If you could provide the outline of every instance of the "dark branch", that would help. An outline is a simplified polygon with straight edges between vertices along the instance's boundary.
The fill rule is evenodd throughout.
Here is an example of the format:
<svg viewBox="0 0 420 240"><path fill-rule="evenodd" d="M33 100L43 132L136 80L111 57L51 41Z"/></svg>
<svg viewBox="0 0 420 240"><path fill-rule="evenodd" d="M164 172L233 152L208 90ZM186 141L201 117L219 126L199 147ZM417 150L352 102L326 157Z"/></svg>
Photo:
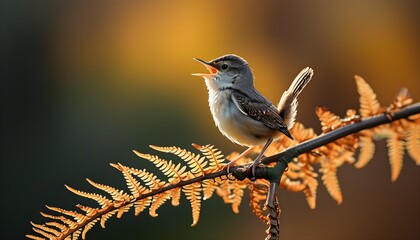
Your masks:
<svg viewBox="0 0 420 240"><path fill-rule="evenodd" d="M279 214L280 216L280 209L276 193L279 184L275 181L271 182L270 181L270 185L269 190L267 196L266 205L265 205L268 209L269 224L269 228L267 231L268 235L266 239L267 240L275 240L279 239L280 229Z"/></svg>
<svg viewBox="0 0 420 240"><path fill-rule="evenodd" d="M420 103L415 103L397 112L392 114L386 113L376 116L368 118L350 125L348 125L338 129L319 136L318 137L299 144L286 150L282 152L268 157L263 159L262 162L266 164L282 160L282 159L288 162L292 161L296 157L303 153L305 153L317 148L325 145L338 139L357 132L384 124L388 123L420 113Z"/></svg>

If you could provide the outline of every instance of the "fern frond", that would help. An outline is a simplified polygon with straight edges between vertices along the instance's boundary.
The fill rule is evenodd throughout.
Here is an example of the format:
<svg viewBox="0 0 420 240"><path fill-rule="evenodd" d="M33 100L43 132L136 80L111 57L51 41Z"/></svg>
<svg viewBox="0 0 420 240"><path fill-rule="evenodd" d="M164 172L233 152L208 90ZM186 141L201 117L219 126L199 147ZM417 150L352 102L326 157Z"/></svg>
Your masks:
<svg viewBox="0 0 420 240"><path fill-rule="evenodd" d="M62 231L66 229L67 227L64 225L57 222L46 222L45 225L54 227Z"/></svg>
<svg viewBox="0 0 420 240"><path fill-rule="evenodd" d="M102 228L105 228L105 225L106 221L118 212L118 209L111 211L101 216L100 220L100 224Z"/></svg>
<svg viewBox="0 0 420 240"><path fill-rule="evenodd" d="M281 182L280 181L281 185L280 186L285 189L289 191L298 192L303 191L306 187L306 185L301 182L303 181L299 180L292 180L288 177L284 175L283 176Z"/></svg>
<svg viewBox="0 0 420 240"><path fill-rule="evenodd" d="M340 127L341 127L342 123L340 117L329 111L327 108L323 107L317 107L316 110L316 114L318 117L320 121L320 123L322 127L322 132L325 133L329 132Z"/></svg>
<svg viewBox="0 0 420 240"><path fill-rule="evenodd" d="M357 168L361 168L365 166L372 158L374 154L375 150L375 145L373 141L372 136L362 136L359 138L360 150L358 160L354 165Z"/></svg>
<svg viewBox="0 0 420 240"><path fill-rule="evenodd" d="M180 203L181 192L181 188L174 188L171 192L171 196L172 200L171 201L172 206L178 206Z"/></svg>
<svg viewBox="0 0 420 240"><path fill-rule="evenodd" d="M81 229L78 229L75 231L70 235L72 237L70 238L71 240L75 240L79 239L79 237L82 232L83 228L79 228ZM68 237L64 239L69 239L69 237Z"/></svg>
<svg viewBox="0 0 420 240"><path fill-rule="evenodd" d="M181 164L175 164L171 162L173 161L167 161L158 157L159 156L155 156L148 154L144 154L139 152L135 150L132 151L136 154L136 155L153 163L163 174L169 178L168 182L175 184L185 179L186 175L185 170L186 170L186 166L181 166Z"/></svg>
<svg viewBox="0 0 420 240"><path fill-rule="evenodd" d="M359 110L362 117L367 117L375 115L379 113L380 109L380 105L377 99L376 95L372 89L366 82L362 77L356 75L355 78L358 92L360 96L359 100L360 104L360 108Z"/></svg>
<svg viewBox="0 0 420 240"><path fill-rule="evenodd" d="M336 173L337 175L337 168L334 166L330 164L328 160L326 160L321 162L321 167L320 172L323 174L321 178L322 178L323 182L326 187L328 192L333 199L337 201L338 204L341 204L342 200L342 194L338 179Z"/></svg>
<svg viewBox="0 0 420 240"><path fill-rule="evenodd" d="M78 222L81 222L85 220L86 216L77 212L73 211L71 211L55 207L47 206L46 206L49 210L54 211L61 214L66 215L71 217Z"/></svg>
<svg viewBox="0 0 420 240"><path fill-rule="evenodd" d="M112 201L103 196L99 194L93 193L88 193L81 191L75 189L67 185L64 186L67 188L67 189L75 194L85 198L88 198L94 200L102 207L104 207L112 204ZM86 180L93 185L91 180L87 179Z"/></svg>
<svg viewBox="0 0 420 240"><path fill-rule="evenodd" d="M82 236L82 239L86 239L86 234L100 219L101 218L97 218L93 220L86 224L86 225L83 229L82 234L81 232Z"/></svg>
<svg viewBox="0 0 420 240"><path fill-rule="evenodd" d="M316 175L311 168L304 168L305 177L304 178L304 183L306 186L307 187L303 190L305 194L307 201L308 204L311 209L314 209L316 206L316 196L318 184L318 182L316 178L315 179Z"/></svg>
<svg viewBox="0 0 420 240"><path fill-rule="evenodd" d="M142 170L134 168L127 167L123 166L123 168L127 170L129 173L134 175L138 177L148 186L150 190L156 190L168 184L164 181L159 179L156 175L145 170Z"/></svg>
<svg viewBox="0 0 420 240"><path fill-rule="evenodd" d="M312 128L305 128L305 126L301 123L295 123L292 129L290 130L296 142L303 142L307 140L315 138L317 135Z"/></svg>
<svg viewBox="0 0 420 240"><path fill-rule="evenodd" d="M121 218L124 213L129 211L134 204L130 203L131 204L127 204L122 206L118 208L117 214L117 218Z"/></svg>
<svg viewBox="0 0 420 240"><path fill-rule="evenodd" d="M31 224L33 227L33 231L39 234L44 237L48 238L49 239L54 239L58 237L59 236L56 236L51 233L50 234L49 228L43 225L33 223L32 221ZM45 238L41 238L39 239L43 239Z"/></svg>
<svg viewBox="0 0 420 240"><path fill-rule="evenodd" d="M28 238L30 239L37 240L45 240L45 238L32 235L28 234L24 236ZM34 228L33 230L35 231Z"/></svg>
<svg viewBox="0 0 420 240"><path fill-rule="evenodd" d="M391 181L396 181L401 171L403 163L403 157L404 143L399 139L397 134L393 133L392 133L390 137L387 140L388 151L390 166L391 164Z"/></svg>
<svg viewBox="0 0 420 240"><path fill-rule="evenodd" d="M45 237L51 238L55 238L59 236L60 236L61 233L58 231L50 227L44 225L38 224L31 222L31 225L40 232L42 232Z"/></svg>
<svg viewBox="0 0 420 240"><path fill-rule="evenodd" d="M269 184L267 180L261 179L259 179L252 184L251 183L249 188L250 200L250 206L252 211L261 221L266 222L269 220L268 216L264 215L262 206L265 202L266 201Z"/></svg>
<svg viewBox="0 0 420 240"><path fill-rule="evenodd" d="M127 186L131 193L134 198L136 198L138 197L146 191L146 188L142 187L138 181L128 172L127 168L120 164L109 164L112 166L117 169L121 171L126 181Z"/></svg>
<svg viewBox="0 0 420 240"><path fill-rule="evenodd" d="M186 196L187 200L189 200L192 210L193 224L192 222L191 226L195 226L198 222L200 216L201 200L201 187L200 183L192 183L194 184L187 185L182 188L182 190Z"/></svg>
<svg viewBox="0 0 420 240"><path fill-rule="evenodd" d="M412 123L411 126L408 137L407 136L406 148L411 158L415 161L416 165L420 165L420 121L417 122L419 123Z"/></svg>
<svg viewBox="0 0 420 240"><path fill-rule="evenodd" d="M231 198L230 200L231 192L232 188L231 187L230 181L227 180L219 182L217 189L216 187L216 192L219 197L221 197L225 204L226 203L231 203Z"/></svg>
<svg viewBox="0 0 420 240"><path fill-rule="evenodd" d="M213 171L221 169L224 165L223 163L225 160L223 155L221 151L220 151L212 145L206 145L202 146L193 143L192 146L201 151L204 156L209 160L209 168L207 172L208 173L212 172Z"/></svg>
<svg viewBox="0 0 420 240"><path fill-rule="evenodd" d="M150 206L151 203L153 198L151 197L153 196L149 196L149 197L138 200L134 203L135 209L135 216L139 215L139 214L149 206Z"/></svg>
<svg viewBox="0 0 420 240"><path fill-rule="evenodd" d="M78 204L75 206L86 213L84 215L88 216L86 217L91 217L98 213L98 208L94 208Z"/></svg>
<svg viewBox="0 0 420 240"><path fill-rule="evenodd" d="M67 227L71 229L71 228L75 228L77 226L77 222L71 220L66 218L67 217L61 216L57 216L40 212L40 213L43 217L55 220L58 220L62 222L67 225Z"/></svg>
<svg viewBox="0 0 420 240"><path fill-rule="evenodd" d="M115 201L117 201L121 202L129 199L129 195L127 194L122 190L117 189L107 185L97 183L89 179L85 179L89 182L88 183L97 188L108 193L113 198L114 202L112 203L111 201L108 203L115 205ZM73 189L66 186L67 189L72 192L78 195L83 197L90 198L89 196L91 195L95 195L97 194L84 193L84 192ZM100 198L101 201L104 198Z"/></svg>
<svg viewBox="0 0 420 240"><path fill-rule="evenodd" d="M156 212L158 208L164 204L171 196L171 191L167 191L162 193L154 195L152 201L149 211L150 216L155 217L159 216L158 215Z"/></svg>
<svg viewBox="0 0 420 240"><path fill-rule="evenodd" d="M205 161L205 157L201 157L199 154L195 154L191 152L184 149L182 149L178 147L160 147L152 145L150 145L151 148L158 151L167 153L171 153L179 157L186 162L191 169L191 172L195 174L193 175L200 176L205 175L205 172L206 173L204 169L206 166L208 162Z"/></svg>
<svg viewBox="0 0 420 240"><path fill-rule="evenodd" d="M233 182L233 188L231 196L232 210L234 213L238 214L239 212L239 207L242 201L242 200L244 193L244 189L247 188L247 185L241 182L237 181L238 182Z"/></svg>
<svg viewBox="0 0 420 240"><path fill-rule="evenodd" d="M203 201L211 198L214 192L217 188L218 187L216 181L212 179L210 179L202 181Z"/></svg>

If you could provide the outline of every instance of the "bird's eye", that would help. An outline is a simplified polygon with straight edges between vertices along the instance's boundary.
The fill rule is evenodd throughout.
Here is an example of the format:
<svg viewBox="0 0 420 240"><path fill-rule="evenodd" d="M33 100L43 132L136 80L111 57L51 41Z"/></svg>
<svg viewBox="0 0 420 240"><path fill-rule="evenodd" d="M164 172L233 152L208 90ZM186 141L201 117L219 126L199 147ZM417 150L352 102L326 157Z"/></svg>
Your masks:
<svg viewBox="0 0 420 240"><path fill-rule="evenodd" d="M226 64L224 64L220 67L224 70L226 70L228 67L228 65Z"/></svg>

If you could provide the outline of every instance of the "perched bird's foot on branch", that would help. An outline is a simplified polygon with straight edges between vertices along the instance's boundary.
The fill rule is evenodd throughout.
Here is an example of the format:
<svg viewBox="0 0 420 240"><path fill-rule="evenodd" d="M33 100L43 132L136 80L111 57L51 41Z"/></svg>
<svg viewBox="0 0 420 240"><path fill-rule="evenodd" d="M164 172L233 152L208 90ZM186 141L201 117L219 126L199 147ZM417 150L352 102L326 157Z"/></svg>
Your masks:
<svg viewBox="0 0 420 240"><path fill-rule="evenodd" d="M225 169L226 169L228 174L230 173L230 168L234 166L238 161L245 157L255 149L255 147L251 146L253 147L250 147L239 155L229 162L227 165L223 166L222 170Z"/></svg>

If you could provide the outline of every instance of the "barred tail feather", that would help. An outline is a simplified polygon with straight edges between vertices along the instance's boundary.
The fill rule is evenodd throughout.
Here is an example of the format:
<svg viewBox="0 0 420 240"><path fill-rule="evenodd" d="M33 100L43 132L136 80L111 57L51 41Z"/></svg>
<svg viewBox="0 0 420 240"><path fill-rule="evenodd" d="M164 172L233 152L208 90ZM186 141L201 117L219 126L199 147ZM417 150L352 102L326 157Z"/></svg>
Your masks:
<svg viewBox="0 0 420 240"><path fill-rule="evenodd" d="M284 92L279 102L278 106L278 110L281 116L289 129L293 127L295 120L297 112L297 108L298 104L297 99L298 96L308 83L313 75L313 69L307 67L301 71L296 77L290 86L288 90Z"/></svg>

